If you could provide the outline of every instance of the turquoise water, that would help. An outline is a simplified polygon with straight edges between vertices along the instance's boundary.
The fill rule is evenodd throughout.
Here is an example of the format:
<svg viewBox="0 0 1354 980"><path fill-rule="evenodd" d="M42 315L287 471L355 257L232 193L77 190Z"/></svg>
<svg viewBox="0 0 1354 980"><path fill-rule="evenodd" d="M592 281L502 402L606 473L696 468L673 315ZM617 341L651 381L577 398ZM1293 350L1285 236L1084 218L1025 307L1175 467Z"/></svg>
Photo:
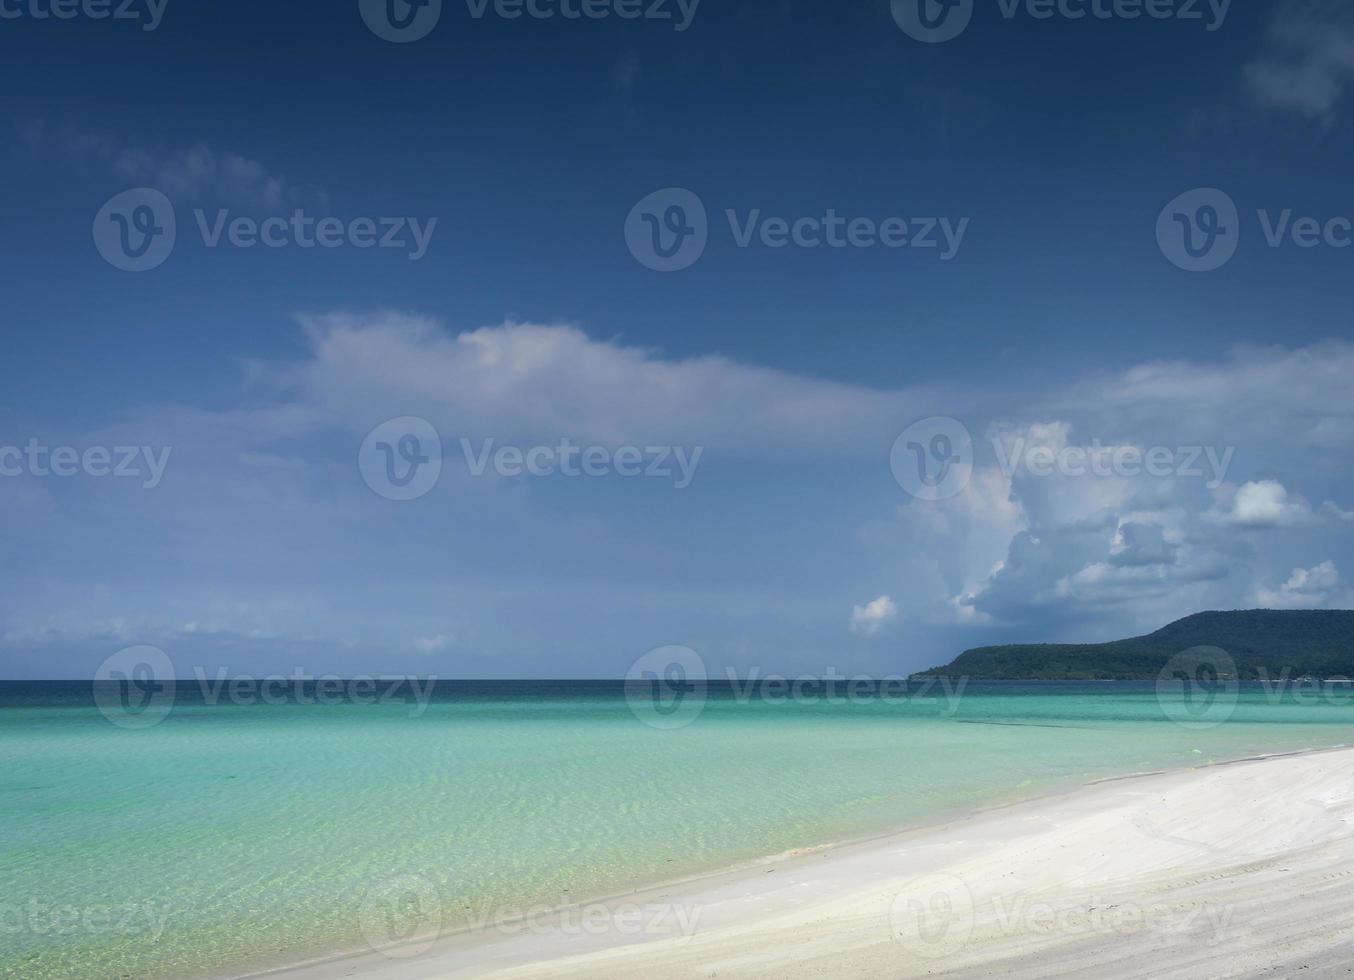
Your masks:
<svg viewBox="0 0 1354 980"><path fill-rule="evenodd" d="M876 833L972 808L1032 796L1100 777L1345 743L1354 714L1354 696L1278 700L1248 685L1226 724L1200 731L1169 721L1152 685L971 685L958 697L772 703L714 693L691 725L668 731L643 724L614 685L526 684L441 691L418 718L410 704L212 705L181 702L155 727L128 731L110 724L80 688L0 685L0 977L212 977L365 945L363 897L408 874L429 885L448 929L498 910L566 903L778 852Z"/></svg>

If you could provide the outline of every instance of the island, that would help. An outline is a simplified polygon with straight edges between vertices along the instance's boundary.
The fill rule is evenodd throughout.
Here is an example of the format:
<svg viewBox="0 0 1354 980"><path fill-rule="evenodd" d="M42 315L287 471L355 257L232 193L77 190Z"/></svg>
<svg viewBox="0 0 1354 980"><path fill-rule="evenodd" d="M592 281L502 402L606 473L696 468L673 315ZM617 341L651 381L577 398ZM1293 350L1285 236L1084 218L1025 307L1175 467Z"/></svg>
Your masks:
<svg viewBox="0 0 1354 980"><path fill-rule="evenodd" d="M1012 644L968 649L949 664L917 673L915 677L964 677L975 680L1155 680L1174 656L1198 647L1219 647L1233 660L1238 680L1290 678L1354 678L1354 610L1283 610L1259 609L1255 610L1201 612L1176 621L1146 636L1092 644Z"/></svg>

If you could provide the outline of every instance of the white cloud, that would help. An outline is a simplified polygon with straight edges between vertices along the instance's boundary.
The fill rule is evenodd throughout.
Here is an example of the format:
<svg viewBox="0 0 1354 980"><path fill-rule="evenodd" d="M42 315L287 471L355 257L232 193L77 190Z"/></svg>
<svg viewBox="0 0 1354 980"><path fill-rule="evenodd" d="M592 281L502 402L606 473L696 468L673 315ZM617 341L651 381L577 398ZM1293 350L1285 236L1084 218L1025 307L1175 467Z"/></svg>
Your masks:
<svg viewBox="0 0 1354 980"><path fill-rule="evenodd" d="M1176 565L1179 547L1178 542L1169 540L1165 529L1158 525L1127 521L1120 525L1116 538L1111 548L1110 563L1125 568L1171 565Z"/></svg>
<svg viewBox="0 0 1354 980"><path fill-rule="evenodd" d="M872 637L878 635L887 624L896 618L898 612L897 607L891 598L885 594L863 606L858 605L853 608L851 619L851 630L860 635Z"/></svg>
<svg viewBox="0 0 1354 980"><path fill-rule="evenodd" d="M1257 593L1257 600L1263 607L1287 609L1354 605L1354 598L1348 590L1342 590L1339 572L1333 561L1327 561L1309 569L1296 568L1289 579L1275 590L1261 588Z"/></svg>
<svg viewBox="0 0 1354 980"><path fill-rule="evenodd" d="M129 181L157 187L172 197L195 199L218 195L229 200L239 200L271 208L283 207L288 187L286 178L269 172L262 163L234 154L218 152L200 142L188 148L159 152L136 148L123 149L114 155L113 164L119 174Z"/></svg>
<svg viewBox="0 0 1354 980"><path fill-rule="evenodd" d="M1230 509L1223 511L1214 511L1211 516L1219 521L1253 529L1264 528L1286 527L1310 522L1314 515L1306 502L1300 499L1290 499L1287 489L1278 481L1263 480L1247 483L1236 490Z"/></svg>
<svg viewBox="0 0 1354 980"><path fill-rule="evenodd" d="M1015 470L1006 502L1023 520L991 531L1003 553L995 564L987 555L966 562L964 576L975 583L928 600L959 613L958 620L996 625L1025 623L1045 636L1078 621L1095 622L1109 634L1149 628L1202 608L1224 608L1250 601L1259 579L1274 572L1273 561L1237 530L1264 527L1292 531L1315 524L1317 515L1292 485L1327 491L1341 482L1343 461L1354 444L1354 392L1346 381L1354 365L1354 345L1333 340L1298 350L1241 348L1220 361L1147 363L1107 378L1080 379L1029 404L1013 407L988 428L1007 458L1022 439L1025 450L1128 446L1185 450L1199 474L1159 478L1029 473L1027 467ZM952 540L961 543L977 524L949 502L943 505ZM1230 462L1244 486L1225 485L1212 492L1208 485L1221 468L1214 461ZM897 560L911 587L918 585L916 546ZM925 508L900 509L900 521L914 529L929 519ZM1255 475L1246 483L1244 471L1284 472L1288 486ZM1343 520L1348 513L1329 503L1320 515ZM1109 630L1104 624L1116 615L1124 617L1124 626ZM951 562L964 547L938 549ZM915 529L902 536L915 544ZM924 599L909 587L912 602Z"/></svg>
<svg viewBox="0 0 1354 980"><path fill-rule="evenodd" d="M76 556L27 581L11 580L7 628L44 629L59 614L64 637L116 615L163 630L195 622L195 635L307 637L331 644L345 636L408 656L452 645L463 658L483 647L542 650L545 612L527 618L504 613L550 600L531 586L494 581L450 608L445 597L477 586L474 570L458 560L486 536L520 533L559 567L582 572L562 610L599 621L614 611L615 568L641 568L643 602L629 606L619 632L674 634L686 627L654 610L679 611L713 633L762 629L775 618L822 631L804 645L842 633L842 614L865 589L890 593L853 610L849 628L869 637L896 621L955 637L1107 638L1141 632L1200 608L1236 608L1283 581L1317 536L1342 565L1350 553L1349 513L1330 503L1314 514L1305 501L1338 498L1354 437L1354 345L1334 342L1296 350L1247 350L1214 362L1155 364L1044 389L1037 399L1008 390L961 392L887 391L825 381L715 356L676 358L565 326L507 324L453 334L418 316L333 316L306 320L310 349L299 363L263 365L250 379L248 407L224 411L147 405L95 432L51 432L51 443L174 446L166 482L151 495L110 484L81 502L33 479L11 482L18 509L0 515L7 532L23 543L41 529L43 554ZM357 443L375 424L406 413L433 420L453 454L458 438L708 446L707 460L756 462L730 471L747 509L734 514L724 546L756 557L759 546L757 482L827 474L833 491L802 499L815 559L798 572L758 584L762 597L692 586L702 573L673 562L629 564L675 540L585 504L582 516L540 503L559 486L471 482L449 465L438 488L449 508L392 508L369 492L353 468ZM985 433L1052 447L1237 446L1235 484L1210 493L1206 478L1004 473ZM969 487L954 499L931 503L909 499L888 475L888 447L908 423L940 412L962 417L976 437L977 457ZM360 565L411 569L361 593L297 588L305 567ZM102 557L153 546L160 581L123 583ZM106 599L73 598L96 576L113 583ZM194 583L205 554L221 594ZM332 535L335 526L375 526L365 536ZM428 560L416 575L403 553L410 546ZM695 515L709 498L694 493L681 501ZM0 416L16 431L34 431L29 421ZM721 605L716 627L709 621L712 591ZM430 543L455 541L450 560ZM1243 527L1275 527L1262 541ZM454 638L436 630L461 621Z"/></svg>
<svg viewBox="0 0 1354 980"><path fill-rule="evenodd" d="M1328 496L1344 482L1344 462L1354 445L1354 344L1331 340L1303 348L1240 348L1213 362L1149 362L1111 376L1079 378L1021 403L984 395L991 410L969 488L949 501L899 506L894 524L869 523L862 536L892 564L905 614L917 621L984 626L1009 637L1011 626L1050 639L1133 635L1203 608L1232 608L1251 602L1260 583L1280 577L1279 546L1316 529L1318 517L1342 525L1354 516L1331 502L1314 511L1298 490ZM1032 472L1028 465L1011 467L1017 448L1090 453L1095 446L1103 456L1122 448L1171 450L1182 466L1169 477ZM1275 531L1262 543L1241 531L1260 527ZM1235 472L1237 484L1215 482ZM1265 477L1283 472L1283 483Z"/></svg>
<svg viewBox="0 0 1354 980"><path fill-rule="evenodd" d="M1354 368L1354 344L1344 341L1328 341L1297 349L1238 347L1227 357L1213 362L1151 362L1114 376L1075 384L1056 398L1093 424L1088 428L1105 438L1118 427L1140 444L1157 445L1201 444L1221 452L1231 445L1249 457L1268 449L1307 448L1326 451L1354 447L1354 388L1347 380Z"/></svg>
<svg viewBox="0 0 1354 980"><path fill-rule="evenodd" d="M201 142L189 146L152 148L130 145L115 137L69 127L54 127L38 122L28 126L24 134L27 144L36 151L51 151L80 162L93 161L108 167L121 180L129 184L152 186L175 198L197 201L206 199L276 209L300 197L324 198L322 194L301 191L261 163L238 154L219 151Z"/></svg>
<svg viewBox="0 0 1354 980"><path fill-rule="evenodd" d="M1294 111L1312 119L1333 122L1336 109L1354 75L1354 17L1348 4L1339 0L1287 0L1275 13L1268 28L1265 53L1246 67L1246 78L1251 96L1261 107Z"/></svg>
<svg viewBox="0 0 1354 980"><path fill-rule="evenodd" d="M930 623L981 622L987 618L971 604L972 595L1001 567L1013 537L1028 526L1026 514L1012 493L1012 480L997 466L976 467L965 491L949 500L926 502L911 500L897 507L893 520L870 522L859 531L863 543L893 565L894 572L905 585L901 592L902 613Z"/></svg>
<svg viewBox="0 0 1354 980"><path fill-rule="evenodd" d="M909 407L922 405L922 395L880 391L741 364L718 355L672 360L652 350L592 339L575 327L512 323L449 335L427 318L389 314L370 317L335 315L305 318L314 356L295 376L310 400L359 427L385 420L397 404L449 432L489 434L501 440L556 440L562 436L607 445L707 445L726 453L764 457L811 450L816 457L884 452L909 419Z"/></svg>
<svg viewBox="0 0 1354 980"><path fill-rule="evenodd" d="M444 651L454 644L454 639L444 634L416 637L413 644L415 649L421 653L429 654Z"/></svg>
<svg viewBox="0 0 1354 980"><path fill-rule="evenodd" d="M1354 522L1354 511L1346 510L1342 508L1332 501L1327 501L1321 506L1322 513L1337 520L1347 522Z"/></svg>

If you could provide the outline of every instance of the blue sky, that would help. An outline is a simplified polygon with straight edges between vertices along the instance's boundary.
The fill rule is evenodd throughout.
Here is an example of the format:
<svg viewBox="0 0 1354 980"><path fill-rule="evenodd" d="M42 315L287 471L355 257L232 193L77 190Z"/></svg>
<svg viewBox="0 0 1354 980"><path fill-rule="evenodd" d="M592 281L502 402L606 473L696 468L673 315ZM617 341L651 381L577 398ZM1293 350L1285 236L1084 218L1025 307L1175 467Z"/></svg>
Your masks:
<svg viewBox="0 0 1354 980"><path fill-rule="evenodd" d="M677 642L698 649L714 670L891 672L929 666L981 642L1100 639L1145 631L1200 608L1349 605L1354 495L1349 489L1352 250L1340 246L1340 219L1354 215L1348 180L1354 23L1337 3L1233 4L1213 31L1206 20L1039 17L976 0L969 28L947 43L924 44L900 30L889 4L701 2L684 30L658 19L510 19L448 1L426 37L394 44L367 29L356 4L166 4L161 21L40 18L47 3L7 0L0 30L4 295L0 446L170 447L161 480L41 475L26 465L0 479L5 566L0 571L0 652L6 677L84 677L122 645L156 643L177 663L254 671L408 671L470 677L619 677L645 650ZM460 439L513 446L650 447L702 450L692 479L472 474ZM384 248L206 247L194 213L256 222L300 212L314 219L413 219L432 233L424 255ZM967 221L959 249L740 247L729 218L821 219L829 209L845 218ZM1010 449L1097 447L1233 450L1223 477L1006 472ZM646 195L675 186L695 193L710 217L707 248L689 269L655 273L627 249L626 218ZM440 480L416 500L387 500L364 481L358 451L373 428L401 416L427 420L446 450ZM1155 229L1167 202L1195 188L1219 188L1237 208L1237 253L1219 269L1191 274L1169 261ZM91 231L107 201L134 187L161 191L176 215L176 245L158 268L129 273L104 260ZM939 501L910 495L889 467L898 434L932 416L958 419L974 443L972 471L960 492ZM1267 243L1260 212L1327 228L1314 247Z"/></svg>

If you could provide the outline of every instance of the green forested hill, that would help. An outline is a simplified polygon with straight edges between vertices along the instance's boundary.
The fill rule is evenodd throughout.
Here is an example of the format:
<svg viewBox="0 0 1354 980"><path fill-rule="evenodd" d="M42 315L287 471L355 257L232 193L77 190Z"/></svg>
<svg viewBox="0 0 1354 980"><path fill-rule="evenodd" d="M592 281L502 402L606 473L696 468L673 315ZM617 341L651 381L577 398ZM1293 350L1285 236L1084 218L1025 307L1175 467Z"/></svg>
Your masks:
<svg viewBox="0 0 1354 980"><path fill-rule="evenodd" d="M1147 636L1097 644L1002 645L968 650L948 665L922 673L926 675L964 676L975 679L1155 679L1170 657L1199 645L1220 647L1234 659L1240 679L1255 679L1263 668L1267 677L1278 678L1286 668L1291 677L1354 677L1354 610L1251 610L1227 612L1203 612L1178 620Z"/></svg>

